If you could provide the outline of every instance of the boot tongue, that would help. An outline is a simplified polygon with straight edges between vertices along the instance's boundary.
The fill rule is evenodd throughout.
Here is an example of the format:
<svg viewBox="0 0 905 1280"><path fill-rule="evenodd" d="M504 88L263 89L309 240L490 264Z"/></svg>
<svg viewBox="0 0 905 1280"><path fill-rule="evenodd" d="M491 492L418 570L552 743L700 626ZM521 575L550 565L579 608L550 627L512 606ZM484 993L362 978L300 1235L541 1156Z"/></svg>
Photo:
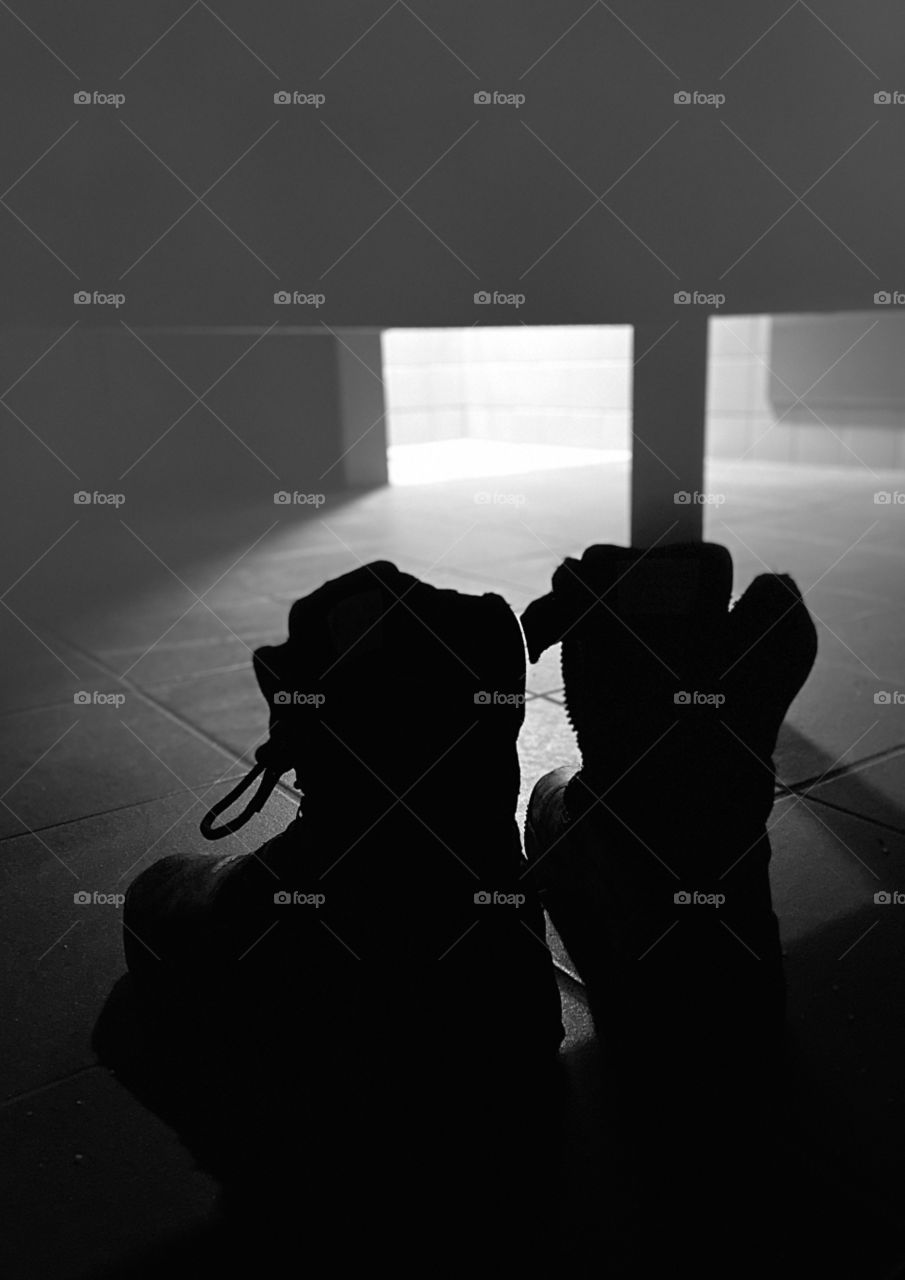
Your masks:
<svg viewBox="0 0 905 1280"><path fill-rule="evenodd" d="M543 651L576 630L589 631L607 619L620 618L640 634L670 633L675 638L688 627L699 629L726 615L731 597L732 565L730 553L718 543L668 545L645 550L602 544L588 548L580 559L568 558L554 572L551 592L530 604L521 618L531 661L536 662Z"/></svg>
<svg viewBox="0 0 905 1280"><path fill-rule="evenodd" d="M565 601L588 609L597 601L624 618L650 619L661 618L705 620L725 615L728 610L732 586L732 561L728 550L717 543L671 545L644 550L607 545L591 546L578 561L568 559L555 573L553 579L554 595L561 594Z"/></svg>
<svg viewBox="0 0 905 1280"><path fill-rule="evenodd" d="M568 560L554 572L552 593L528 608L523 620L533 658L547 645L562 639L562 666L568 715L577 735L585 776L605 789L624 774L631 785L642 789L664 768L667 756L677 754L681 765L690 734L696 738L710 733L708 704L692 707L692 715L678 712L690 696L716 696L732 588L732 558L723 546L706 543L639 549L610 546L591 546L579 560Z"/></svg>

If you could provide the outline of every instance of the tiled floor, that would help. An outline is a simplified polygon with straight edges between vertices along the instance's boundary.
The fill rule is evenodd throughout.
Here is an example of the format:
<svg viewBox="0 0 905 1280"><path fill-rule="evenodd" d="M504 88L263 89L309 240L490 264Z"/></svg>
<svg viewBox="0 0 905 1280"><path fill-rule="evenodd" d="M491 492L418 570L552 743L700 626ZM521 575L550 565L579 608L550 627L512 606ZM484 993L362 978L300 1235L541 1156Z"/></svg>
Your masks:
<svg viewBox="0 0 905 1280"><path fill-rule="evenodd" d="M3 1063L2 1201L12 1213L13 1274L68 1279L114 1259L130 1247L188 1230L210 1211L215 1191L168 1132L95 1064L89 1038L104 999L123 969L117 904L74 905L74 892L120 893L137 870L165 851L197 845L200 813L266 733L266 714L250 670L250 647L283 637L288 604L325 579L380 556L439 584L473 592L499 590L518 610L545 588L559 559L593 542L625 540L627 478L624 461L582 468L407 487L329 501L316 515L294 508L183 512L161 529L93 509L71 529L48 527L48 554L11 588L2 625L9 676L2 694L4 792L0 814L4 1023L16 1040ZM765 566L795 574L818 621L818 665L783 729L777 757L783 791L773 815L774 892L787 950L792 1026L804 1081L802 1119L842 1187L858 1184L849 1209L865 1200L890 1224L905 1193L905 1109L900 1066L905 1045L905 906L874 904L875 892L905 890L905 709L904 603L905 506L874 504L875 490L896 490L900 475L722 463L712 468L707 487L726 501L707 507L707 533L733 550L738 589ZM557 653L532 668L522 740L522 809L536 777L554 765L578 760L563 706ZM290 795L279 792L241 839L258 843L277 831L292 811ZM590 1035L580 1004L569 996L573 1049Z"/></svg>

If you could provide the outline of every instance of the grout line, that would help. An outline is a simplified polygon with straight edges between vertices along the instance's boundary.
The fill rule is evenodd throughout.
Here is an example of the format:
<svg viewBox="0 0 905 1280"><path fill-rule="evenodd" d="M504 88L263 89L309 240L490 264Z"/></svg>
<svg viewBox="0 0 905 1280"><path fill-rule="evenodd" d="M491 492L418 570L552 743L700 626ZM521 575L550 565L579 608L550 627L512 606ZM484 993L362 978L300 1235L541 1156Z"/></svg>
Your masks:
<svg viewBox="0 0 905 1280"><path fill-rule="evenodd" d="M209 636L200 638L180 640L167 642L163 641L153 646L153 652L161 654L182 654L188 652L203 650L214 644L233 642L227 639L222 642L211 640ZM137 654L141 657L148 653L146 646L133 644L103 649L98 651L99 656L110 659L125 657ZM232 632L238 643L249 646L264 643L273 643L273 630L269 629L259 632L241 635L237 632Z"/></svg>
<svg viewBox="0 0 905 1280"><path fill-rule="evenodd" d="M0 1109L4 1109L36 1097L43 1093L89 1072L97 1070L107 1070L98 1061L84 1065L35 1087L10 1096L0 1101Z"/></svg>
<svg viewBox="0 0 905 1280"><path fill-rule="evenodd" d="M879 819L870 817L865 814L830 801L824 800L814 796L806 794L806 799L819 804L836 812L842 813L879 828L900 836L905 835L905 827L897 827Z"/></svg>
<svg viewBox="0 0 905 1280"><path fill-rule="evenodd" d="M795 783L778 783L788 795L800 794L826 782L858 772L871 766L905 753L905 744L899 744L840 766L826 772Z"/></svg>
<svg viewBox="0 0 905 1280"><path fill-rule="evenodd" d="M75 706L71 697L47 702L42 702L23 707L8 709L0 712L0 724L17 716L24 716L32 713Z"/></svg>
<svg viewBox="0 0 905 1280"><path fill-rule="evenodd" d="M148 682L147 688L151 689L175 687L214 675L220 675L233 672L250 672L250 665L249 661L244 661L211 668L204 668L186 675L176 676L161 680L157 680ZM261 636L265 643L274 643L271 639L264 640Z"/></svg>
<svg viewBox="0 0 905 1280"><path fill-rule="evenodd" d="M194 738L219 752L230 760L231 766L241 765L246 768L250 767L245 755L197 726L191 721L155 698L128 678L124 678L113 671L105 661L71 642L67 642L76 653L94 663L132 691L140 701L153 708L173 723L190 733ZM280 781L276 788L294 801L297 797L297 792ZM54 632L48 628L48 632L58 638Z"/></svg>
<svg viewBox="0 0 905 1280"><path fill-rule="evenodd" d="M559 693L564 694L564 689L552 689L541 692L532 690L527 690L528 693L532 694L534 699L543 699L561 708L565 713L566 709L564 700L560 701L552 695Z"/></svg>
<svg viewBox="0 0 905 1280"><path fill-rule="evenodd" d="M201 669L188 675L178 676L149 683L148 688L153 689L182 685L201 678L236 671L247 671L250 664L242 662L211 668ZM53 701L36 703L23 707L9 709L0 711L0 723L13 717L25 715L32 712L57 709L72 705L72 699L64 697ZM79 652L79 657L83 659L90 655ZM104 670L105 677L108 672Z"/></svg>
<svg viewBox="0 0 905 1280"><path fill-rule="evenodd" d="M163 800L187 794L203 793L220 782L226 783L237 779L241 773L226 773L187 788L178 788L142 799L127 802L104 809L64 819L41 826L26 826L20 831L0 836L0 844L30 835L75 825L80 822L156 803Z"/></svg>

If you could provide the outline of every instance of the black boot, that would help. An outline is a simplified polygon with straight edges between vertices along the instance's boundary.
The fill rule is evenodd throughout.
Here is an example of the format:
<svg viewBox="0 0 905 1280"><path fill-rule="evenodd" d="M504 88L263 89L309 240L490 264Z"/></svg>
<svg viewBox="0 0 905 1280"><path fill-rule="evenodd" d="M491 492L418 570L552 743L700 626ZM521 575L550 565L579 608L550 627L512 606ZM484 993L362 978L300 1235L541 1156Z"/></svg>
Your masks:
<svg viewBox="0 0 905 1280"><path fill-rule="evenodd" d="M579 561L568 560L555 572L552 593L530 605L522 620L532 661L560 638L567 709L582 753L582 768L572 777L559 770L537 783L528 810L526 850L546 907L587 986L599 1032L637 1063L668 1062L671 1074L711 1097L727 1087L733 1072L756 1073L775 1061L783 1035L784 991L779 934L769 895L767 823L776 784L772 754L783 717L815 660L816 632L796 585L785 575L761 575L731 608L731 559L724 547L704 544L631 551L617 547L591 547Z"/></svg>
<svg viewBox="0 0 905 1280"><path fill-rule="evenodd" d="M327 1225L357 1219L363 1241L390 1229L401 1202L407 1209L399 1246L419 1229L480 1249L474 1233L486 1229L488 1248L536 1238L542 1220L523 1206L518 1171L549 1140L544 1120L563 1032L558 991L537 895L522 879L525 864L514 815L520 786L516 740L524 717L525 651L518 620L502 598L439 590L378 561L324 585L291 607L287 642L256 651L254 669L270 710L270 736L249 779L261 788L243 816L225 822L226 798L203 821L207 837L237 831L291 768L302 797L299 815L282 834L254 852L169 856L138 877L128 891L124 920L129 967L156 1011L169 1011L174 1069L192 1080L199 1102L177 1111L202 1117L202 1130L186 1137L202 1162L230 1188L229 1204L269 1204L293 1226L289 1205L298 1203Z"/></svg>

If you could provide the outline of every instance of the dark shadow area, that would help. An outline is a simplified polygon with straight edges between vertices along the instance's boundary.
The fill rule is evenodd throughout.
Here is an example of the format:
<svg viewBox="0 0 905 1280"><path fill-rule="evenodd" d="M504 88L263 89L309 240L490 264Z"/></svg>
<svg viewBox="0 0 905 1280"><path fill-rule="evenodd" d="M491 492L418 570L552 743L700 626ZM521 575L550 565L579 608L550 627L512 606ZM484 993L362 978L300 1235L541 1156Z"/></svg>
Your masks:
<svg viewBox="0 0 905 1280"><path fill-rule="evenodd" d="M97 1025L94 1045L101 1059L141 1103L175 1129L195 1160L222 1188L215 1217L192 1232L91 1274L99 1278L183 1274L237 1262L268 1274L294 1250L306 1267L335 1274L385 1261L401 1274L461 1275L465 1268L488 1274L512 1266L552 1265L559 1251L556 1202L548 1179L561 1162L558 1149L564 1084L554 1060L543 1074L528 1067L501 1080L490 1055L477 1065L463 1053L457 1062L440 1063L416 1032L380 1047L363 1017L342 1048L301 1032L294 1038L291 1074L283 1064L264 1070L232 1041L214 1047L210 1039L149 1040L127 976L119 981Z"/></svg>
<svg viewBox="0 0 905 1280"><path fill-rule="evenodd" d="M442 1107L421 1088L427 1079L416 1045L398 1055L378 1098L367 1092L347 1096L327 1120L323 1090L314 1111L310 1091L301 1087L271 1100L279 1137L246 1141L232 1111L229 1140L235 1160L255 1158L254 1176L227 1180L215 1217L195 1230L91 1273L91 1280L143 1280L162 1273L179 1277L240 1263L263 1270L278 1264L288 1248L303 1249L306 1266L337 1269L390 1257L401 1272L493 1274L502 1267L537 1275L552 1267L571 1275L645 1276L685 1258L703 1275L761 1276L766 1273L886 1277L902 1249L882 1205L874 1205L798 1139L795 1096L788 1097L768 1140L715 1169L701 1157L713 1149L708 1137L726 1123L726 1115L687 1109L670 1088L671 1132L651 1132L658 1099L641 1097L595 1039L562 1052L558 1077L522 1094L523 1119L515 1135L485 1085L476 1090L460 1077L454 1099ZM162 1098L147 1082L161 1062L136 1037L127 978L120 980L97 1027L96 1047L127 1088L172 1125L184 1100ZM210 1152L224 1144L215 1132L203 1135L197 1118L178 1129L197 1160L217 1165ZM452 1143L453 1126L465 1125L462 1141ZM412 1126L422 1128L422 1141L413 1149ZM131 1033L131 1062L122 1052ZM174 1053L184 1066L187 1045ZM324 1151L340 1155L338 1169Z"/></svg>
<svg viewBox="0 0 905 1280"><path fill-rule="evenodd" d="M699 1251L717 1244L729 1254L744 1239L750 1274L863 1275L893 1280L905 1258L903 1137L905 1112L900 1083L905 1037L901 1016L905 942L892 908L870 904L790 942L783 954L788 1008L784 1068L780 1084L771 1100L765 1139L741 1152L741 1179L737 1165L719 1167L717 1181L728 1185L729 1213L712 1194L713 1168L695 1173L683 1157L672 1165L675 1185L661 1197L638 1193L648 1176L635 1158L656 1097L639 1095L636 1080L619 1080L607 1034L608 1010L599 1011L597 1037L565 1057L570 1088L565 1118L564 1198L573 1230L565 1236L579 1275L583 1250L629 1270L649 1248L650 1205L656 1203L657 1227L665 1229L665 1211L685 1248L706 1203L707 1229L701 1227ZM708 1126L725 1125L728 1115L712 1107L684 1108L678 1093L669 1093L682 1116L674 1135L680 1151ZM853 822L869 837L878 796L861 773L852 773ZM866 841L842 856L869 855L886 888L902 881L902 871L888 865L897 850L878 854ZM785 722L781 736L819 754L823 772L840 765ZM810 798L830 828L844 816ZM742 1108L761 1109L763 1098L737 1098ZM672 1265L671 1246L664 1245L659 1265ZM568 991L584 1002L588 999L570 982ZM759 1221L763 1230L752 1238L752 1223ZM632 1182L621 1174L634 1167Z"/></svg>
<svg viewBox="0 0 905 1280"><path fill-rule="evenodd" d="M905 1000L905 939L895 906L871 902L874 891L892 892L905 886L901 856L905 843L905 807L870 786L868 770L848 770L809 741L807 747L820 763L801 806L821 820L820 833L837 839L840 856L865 883L864 903L787 943L785 955L790 1021L789 1035L794 1129L817 1161L891 1223L901 1224L905 1182L905 1101L901 1089L901 1065L905 1051L905 1021L900 1012ZM815 780L844 773L846 781L845 808L824 802L810 790ZM901 838L871 823L871 815L881 811L902 832ZM802 737L788 724L783 736L794 742ZM900 1254L905 1254L905 1239L899 1225Z"/></svg>
<svg viewBox="0 0 905 1280"><path fill-rule="evenodd" d="M728 1113L692 1107L661 1078L661 1086L668 1094L674 1123L652 1135L652 1118L658 1107L656 1096L641 1097L632 1081L614 1068L604 1034L563 1055L567 1086L560 1192L564 1247L559 1263L565 1274L643 1276L668 1272L681 1261L701 1275L788 1275L892 1277L903 1252L903 1239L886 1207L872 1202L802 1142L796 1116L800 1099L790 1090L781 1097L770 1132L717 1164L712 1163L714 1134L729 1123Z"/></svg>

